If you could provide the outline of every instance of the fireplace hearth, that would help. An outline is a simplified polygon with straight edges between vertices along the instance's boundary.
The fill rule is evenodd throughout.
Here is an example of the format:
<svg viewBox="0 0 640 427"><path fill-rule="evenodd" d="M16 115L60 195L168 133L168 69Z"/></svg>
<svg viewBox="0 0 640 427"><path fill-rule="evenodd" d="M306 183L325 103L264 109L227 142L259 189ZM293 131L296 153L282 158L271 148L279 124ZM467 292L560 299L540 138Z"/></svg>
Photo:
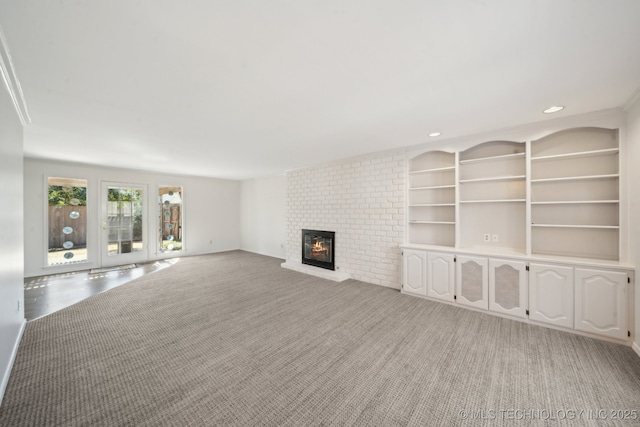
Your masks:
<svg viewBox="0 0 640 427"><path fill-rule="evenodd" d="M334 252L335 240L335 232L302 229L302 263L331 270L335 270Z"/></svg>

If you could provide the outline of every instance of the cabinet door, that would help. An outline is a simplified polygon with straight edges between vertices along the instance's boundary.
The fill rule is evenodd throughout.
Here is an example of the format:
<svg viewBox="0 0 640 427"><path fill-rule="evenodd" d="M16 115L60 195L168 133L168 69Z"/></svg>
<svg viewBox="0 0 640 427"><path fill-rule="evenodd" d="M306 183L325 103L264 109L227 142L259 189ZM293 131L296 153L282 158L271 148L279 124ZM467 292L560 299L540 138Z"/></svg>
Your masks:
<svg viewBox="0 0 640 427"><path fill-rule="evenodd" d="M529 307L530 313L529 318L536 321L564 327L573 328L573 307L574 303L573 292L574 285L573 268L554 265L533 264L530 264L529 289Z"/></svg>
<svg viewBox="0 0 640 427"><path fill-rule="evenodd" d="M495 259L489 260L489 309L493 311L524 318L526 317L526 313L528 300L527 289L527 276L526 265L524 262Z"/></svg>
<svg viewBox="0 0 640 427"><path fill-rule="evenodd" d="M427 278L427 296L447 301L454 301L454 291L455 285L454 276L455 272L454 263L454 255L443 253L428 253Z"/></svg>
<svg viewBox="0 0 640 427"><path fill-rule="evenodd" d="M575 295L576 299L575 316L575 329L621 339L627 339L627 274L622 272L603 271L575 268Z"/></svg>
<svg viewBox="0 0 640 427"><path fill-rule="evenodd" d="M488 261L486 258L467 256L458 256L456 264L456 288L457 302L463 305L484 309L488 309L488 278L487 271Z"/></svg>
<svg viewBox="0 0 640 427"><path fill-rule="evenodd" d="M426 252L417 250L403 249L403 291L415 294L426 296L426 273L427 259Z"/></svg>

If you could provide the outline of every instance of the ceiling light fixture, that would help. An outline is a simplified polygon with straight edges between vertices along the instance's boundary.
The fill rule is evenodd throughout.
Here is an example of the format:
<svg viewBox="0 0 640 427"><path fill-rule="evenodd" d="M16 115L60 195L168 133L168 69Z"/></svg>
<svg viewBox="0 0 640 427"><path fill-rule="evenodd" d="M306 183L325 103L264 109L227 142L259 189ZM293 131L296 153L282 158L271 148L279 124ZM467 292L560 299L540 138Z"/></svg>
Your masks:
<svg viewBox="0 0 640 427"><path fill-rule="evenodd" d="M441 133L439 132L433 132L428 135L430 137L436 137L441 135Z"/></svg>
<svg viewBox="0 0 640 427"><path fill-rule="evenodd" d="M551 106L543 111L543 113L548 114L558 112L564 109L564 106Z"/></svg>

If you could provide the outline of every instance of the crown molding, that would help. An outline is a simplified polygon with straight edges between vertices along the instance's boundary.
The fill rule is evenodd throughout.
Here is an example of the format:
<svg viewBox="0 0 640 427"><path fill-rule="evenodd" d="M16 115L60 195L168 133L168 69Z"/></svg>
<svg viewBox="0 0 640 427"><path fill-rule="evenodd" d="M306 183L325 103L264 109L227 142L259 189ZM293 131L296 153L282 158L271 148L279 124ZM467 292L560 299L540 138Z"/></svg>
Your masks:
<svg viewBox="0 0 640 427"><path fill-rule="evenodd" d="M31 122L23 92L16 74L13 65L7 42L1 27L0 28L0 73L12 100L17 114L23 126L27 125Z"/></svg>

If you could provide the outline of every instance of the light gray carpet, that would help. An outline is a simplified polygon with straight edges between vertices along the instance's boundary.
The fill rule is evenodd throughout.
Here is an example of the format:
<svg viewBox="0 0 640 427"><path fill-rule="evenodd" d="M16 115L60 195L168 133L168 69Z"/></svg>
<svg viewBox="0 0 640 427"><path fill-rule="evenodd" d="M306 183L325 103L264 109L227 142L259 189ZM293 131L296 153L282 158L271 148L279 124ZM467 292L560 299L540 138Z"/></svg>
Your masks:
<svg viewBox="0 0 640 427"><path fill-rule="evenodd" d="M281 260L237 251L219 254L184 258L173 266L91 298L59 312L28 323L0 412L1 426L232 425L243 426L368 425L604 425L592 418L606 410L606 425L638 425L638 421L611 421L611 410L640 410L640 359L630 348L403 295L396 291L355 281L334 283L279 267ZM519 421L518 417L564 418L562 411L576 411L574 421ZM470 416L483 419L461 419L462 409Z"/></svg>

